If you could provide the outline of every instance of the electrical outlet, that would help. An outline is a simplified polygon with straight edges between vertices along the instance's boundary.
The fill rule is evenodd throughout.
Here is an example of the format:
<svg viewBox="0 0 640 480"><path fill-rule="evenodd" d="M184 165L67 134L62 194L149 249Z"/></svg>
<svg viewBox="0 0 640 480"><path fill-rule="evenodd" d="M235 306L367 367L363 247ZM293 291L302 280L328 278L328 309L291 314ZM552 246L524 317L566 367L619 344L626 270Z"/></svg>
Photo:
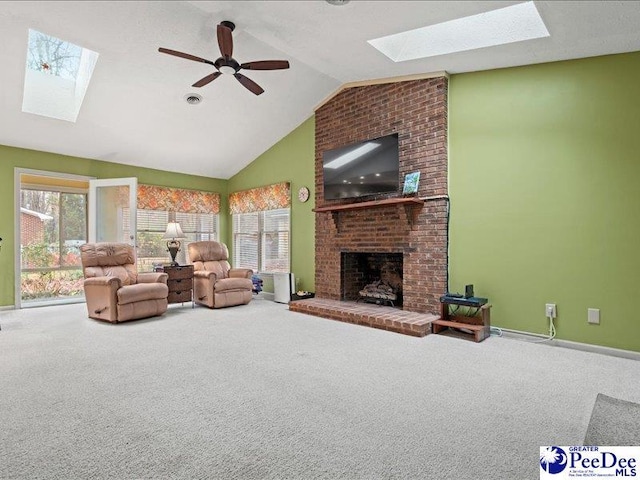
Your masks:
<svg viewBox="0 0 640 480"><path fill-rule="evenodd" d="M548 318L556 318L557 315L556 304L548 303L550 304L546 304L545 311L546 312L545 316Z"/></svg>
<svg viewBox="0 0 640 480"><path fill-rule="evenodd" d="M598 309L592 308L588 308L588 323L591 324L599 324L600 322L600 310Z"/></svg>

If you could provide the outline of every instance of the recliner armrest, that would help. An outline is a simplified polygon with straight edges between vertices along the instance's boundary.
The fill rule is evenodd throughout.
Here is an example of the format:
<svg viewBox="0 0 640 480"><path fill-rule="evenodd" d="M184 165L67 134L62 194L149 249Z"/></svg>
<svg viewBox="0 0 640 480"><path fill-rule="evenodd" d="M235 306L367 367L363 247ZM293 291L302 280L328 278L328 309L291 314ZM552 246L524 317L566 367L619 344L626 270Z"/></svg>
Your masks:
<svg viewBox="0 0 640 480"><path fill-rule="evenodd" d="M168 280L168 274L163 272L149 272L145 273L138 273L138 283L162 283L167 284Z"/></svg>
<svg viewBox="0 0 640 480"><path fill-rule="evenodd" d="M120 277L110 276L102 276L100 277L91 277L84 279L84 291L89 317L112 322L117 322L117 291L123 286Z"/></svg>
<svg viewBox="0 0 640 480"><path fill-rule="evenodd" d="M121 279L119 277L111 276L104 276L100 277L90 277L84 279L84 286L112 286L115 282L115 289L120 288L122 285Z"/></svg>
<svg viewBox="0 0 640 480"><path fill-rule="evenodd" d="M253 274L253 270L251 269L237 268L231 268L229 271L229 278L247 278L251 279L251 278Z"/></svg>
<svg viewBox="0 0 640 480"><path fill-rule="evenodd" d="M194 272L194 279L197 278L208 279L213 281L213 282L217 281L217 277L216 273L212 271L203 270L199 270Z"/></svg>

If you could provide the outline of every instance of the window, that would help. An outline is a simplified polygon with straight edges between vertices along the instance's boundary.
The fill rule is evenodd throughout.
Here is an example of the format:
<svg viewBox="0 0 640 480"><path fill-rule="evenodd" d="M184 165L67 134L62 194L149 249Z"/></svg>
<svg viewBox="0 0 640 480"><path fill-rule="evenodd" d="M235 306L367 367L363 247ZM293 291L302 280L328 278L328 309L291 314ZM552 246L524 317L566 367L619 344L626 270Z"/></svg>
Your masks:
<svg viewBox="0 0 640 480"><path fill-rule="evenodd" d="M258 212L233 214L233 240L234 266L240 268L250 268L257 272L289 272L290 264L289 246L290 242L290 208L285 208Z"/></svg>
<svg viewBox="0 0 640 480"><path fill-rule="evenodd" d="M180 238L181 246L175 261L181 264L189 263L187 252L188 244L193 241L210 240L218 240L219 216L219 194L211 192L138 184L137 198L138 202L137 217L137 261L138 271L143 272L153 271L153 264L167 264L171 258L167 249L167 240L163 239L168 222L178 222L185 236L184 240ZM125 212L125 228L128 224L127 212Z"/></svg>
<svg viewBox="0 0 640 480"><path fill-rule="evenodd" d="M450 53L461 52L499 45L546 37L550 35L533 1L522 3L422 27L370 40L367 42L395 62L399 62L436 56Z"/></svg>
<svg viewBox="0 0 640 480"><path fill-rule="evenodd" d="M260 212L254 212L250 213L238 214L233 215L233 226L234 236L233 240L234 262L234 266L238 268L249 268L256 272L260 271L259 266L259 233L260 229L259 224L259 220Z"/></svg>
<svg viewBox="0 0 640 480"><path fill-rule="evenodd" d="M23 305L38 302L49 302L83 297L81 264L79 246L87 241L87 203L86 182L56 178L21 174L20 205L20 299Z"/></svg>
<svg viewBox="0 0 640 480"><path fill-rule="evenodd" d="M187 256L187 247L190 242L199 241L218 240L218 214L208 214L176 212L175 217L175 221L179 223L186 238L182 243L182 248L177 257L177 260L183 259L182 263L189 263Z"/></svg>
<svg viewBox="0 0 640 480"><path fill-rule="evenodd" d="M262 233L261 258L262 262L260 270L268 272L289 272L289 235L290 231L289 220L289 208L262 212Z"/></svg>
<svg viewBox="0 0 640 480"><path fill-rule="evenodd" d="M169 212L160 210L153 210L137 209L137 261L138 271L143 272L149 272L153 270L153 263L167 263L168 257L166 242L162 238L169 220Z"/></svg>
<svg viewBox="0 0 640 480"><path fill-rule="evenodd" d="M95 66L98 58L98 53L82 47L37 31L29 29L22 111L25 112L68 121L75 122L82 104Z"/></svg>
<svg viewBox="0 0 640 480"><path fill-rule="evenodd" d="M186 239L181 240L182 246L175 260L182 265L188 263L187 250L189 242L205 240L218 240L218 214L212 214L177 212L170 212L163 210L153 210L137 209L137 242L138 246L137 257L138 271L152 271L154 263L167 263L170 259L167 249L166 242L163 238L168 222L175 221L179 223Z"/></svg>

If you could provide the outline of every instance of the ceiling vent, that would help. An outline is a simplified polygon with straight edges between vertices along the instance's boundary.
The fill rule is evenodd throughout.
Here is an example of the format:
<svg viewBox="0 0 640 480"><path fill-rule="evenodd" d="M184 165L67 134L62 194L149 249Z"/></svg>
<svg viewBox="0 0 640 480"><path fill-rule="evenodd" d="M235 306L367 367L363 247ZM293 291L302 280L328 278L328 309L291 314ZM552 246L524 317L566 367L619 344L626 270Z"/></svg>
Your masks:
<svg viewBox="0 0 640 480"><path fill-rule="evenodd" d="M188 94L184 97L186 101L189 105L196 105L200 104L202 100L202 96L198 94L193 93L189 93L191 94Z"/></svg>
<svg viewBox="0 0 640 480"><path fill-rule="evenodd" d="M326 0L327 3L331 5L340 6L342 6L350 2L348 1L350 0Z"/></svg>

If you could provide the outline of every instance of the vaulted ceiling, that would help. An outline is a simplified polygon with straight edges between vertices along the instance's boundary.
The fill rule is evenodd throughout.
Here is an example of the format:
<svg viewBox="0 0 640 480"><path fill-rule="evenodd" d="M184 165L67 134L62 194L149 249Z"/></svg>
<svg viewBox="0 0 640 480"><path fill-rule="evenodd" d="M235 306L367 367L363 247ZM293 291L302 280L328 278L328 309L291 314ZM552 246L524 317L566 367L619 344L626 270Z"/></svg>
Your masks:
<svg viewBox="0 0 640 480"><path fill-rule="evenodd" d="M461 73L640 50L640 1L539 1L534 2L550 33L550 37L395 63L372 47L366 40L510 6L521 2L483 1L352 1L342 6L333 6L322 0L301 1L67 2L0 2L0 144L172 171L228 179L312 115L315 107L344 83L435 72ZM99 58L76 123L22 112L27 36L30 28L98 52ZM234 22L234 57L241 62L268 59L287 59L292 67L287 70L242 72L265 88L265 93L257 97L240 85L232 76L224 75L200 89L190 85L215 70L209 65L159 53L159 46L214 60L220 56L216 35L216 25L225 19ZM204 97L200 105L189 105L184 97L194 92Z"/></svg>

